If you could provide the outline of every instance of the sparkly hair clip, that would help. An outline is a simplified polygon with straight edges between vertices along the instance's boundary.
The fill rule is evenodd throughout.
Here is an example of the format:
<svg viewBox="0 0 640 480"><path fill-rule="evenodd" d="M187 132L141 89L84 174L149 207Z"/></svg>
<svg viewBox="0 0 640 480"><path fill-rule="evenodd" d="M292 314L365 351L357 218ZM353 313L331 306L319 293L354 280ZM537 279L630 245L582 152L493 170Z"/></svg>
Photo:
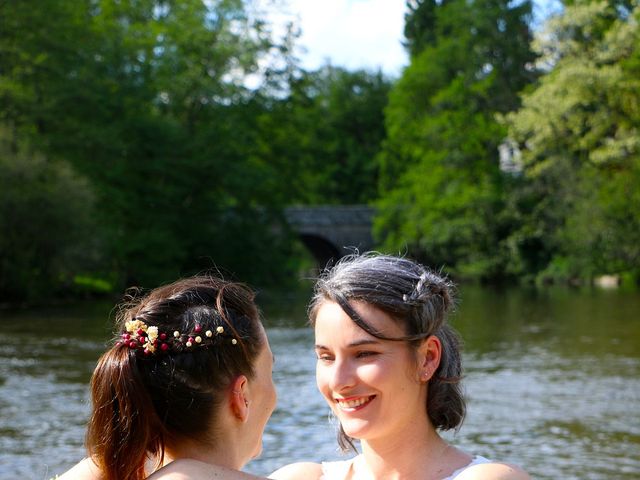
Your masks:
<svg viewBox="0 0 640 480"><path fill-rule="evenodd" d="M404 294L402 297L404 302L414 302L420 299L424 292L424 286L426 281L428 277L428 272L424 271L420 276L416 284L412 290L409 294Z"/></svg>
<svg viewBox="0 0 640 480"><path fill-rule="evenodd" d="M195 346L204 346L212 344L215 337L223 335L225 331L223 326L219 326L213 331L209 329L203 332L203 328L199 323L194 326L193 332L185 333L176 330L170 335L169 333L160 331L157 326L149 326L141 320L136 319L125 322L125 328L126 332L121 334L121 339L116 344L125 344L131 349L137 349L142 350L145 355L150 355L158 352L167 352L171 350L177 352L188 351ZM238 342L236 338L231 338L231 344L236 345Z"/></svg>

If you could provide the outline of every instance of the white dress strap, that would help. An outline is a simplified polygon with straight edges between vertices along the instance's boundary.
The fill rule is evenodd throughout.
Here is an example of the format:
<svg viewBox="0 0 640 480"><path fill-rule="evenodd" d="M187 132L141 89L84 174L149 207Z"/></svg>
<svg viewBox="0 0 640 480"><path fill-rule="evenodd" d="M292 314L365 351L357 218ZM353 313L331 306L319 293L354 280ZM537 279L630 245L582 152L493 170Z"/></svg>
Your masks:
<svg viewBox="0 0 640 480"><path fill-rule="evenodd" d="M322 475L319 480L345 480L348 476L352 467L354 459L344 461L322 462ZM462 472L471 467L480 464L487 463L491 463L491 461L481 456L474 456L470 463L463 467L455 471L449 476L441 480L455 480Z"/></svg>
<svg viewBox="0 0 640 480"><path fill-rule="evenodd" d="M353 459L349 459L351 460L328 462L322 462L322 475L319 480L342 480L346 479L352 467Z"/></svg>
<svg viewBox="0 0 640 480"><path fill-rule="evenodd" d="M487 463L491 463L491 461L481 456L474 456L471 462L465 466L455 471L449 476L442 480L454 480L465 470L475 465Z"/></svg>

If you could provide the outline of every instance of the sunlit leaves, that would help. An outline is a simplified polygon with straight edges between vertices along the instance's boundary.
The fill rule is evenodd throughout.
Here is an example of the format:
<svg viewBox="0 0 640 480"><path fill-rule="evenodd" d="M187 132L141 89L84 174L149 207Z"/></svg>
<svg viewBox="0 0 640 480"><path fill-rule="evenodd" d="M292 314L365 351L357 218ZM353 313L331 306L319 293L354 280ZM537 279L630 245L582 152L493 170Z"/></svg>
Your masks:
<svg viewBox="0 0 640 480"><path fill-rule="evenodd" d="M458 274L484 278L497 278L505 274L504 257L499 254L509 218L501 213L504 206L504 179L499 167L498 148L506 136L506 128L496 120L496 113L509 111L518 105L518 91L532 78L531 65L533 55L529 48L530 36L528 26L531 5L528 1L517 5L498 0L431 2L412 2L411 17L407 19L411 63L392 90L386 113L387 138L380 156L382 197L378 203L380 213L376 223L376 230L386 249L397 252L407 250L432 265L445 265ZM421 33L418 27L430 30Z"/></svg>
<svg viewBox="0 0 640 480"><path fill-rule="evenodd" d="M521 157L531 189L537 192L541 203L550 200L557 206L552 217L543 216L534 211L527 222L543 223L548 234L547 243L555 253L548 270L555 276L561 271L564 276L588 276L600 273L640 271L640 259L636 246L640 236L639 205L636 193L640 188L638 170L640 163L640 80L638 65L640 53L640 6L631 9L614 1L575 1L568 5L562 14L548 22L537 43L549 70L536 87L523 95L523 108L509 116L510 134L521 143Z"/></svg>

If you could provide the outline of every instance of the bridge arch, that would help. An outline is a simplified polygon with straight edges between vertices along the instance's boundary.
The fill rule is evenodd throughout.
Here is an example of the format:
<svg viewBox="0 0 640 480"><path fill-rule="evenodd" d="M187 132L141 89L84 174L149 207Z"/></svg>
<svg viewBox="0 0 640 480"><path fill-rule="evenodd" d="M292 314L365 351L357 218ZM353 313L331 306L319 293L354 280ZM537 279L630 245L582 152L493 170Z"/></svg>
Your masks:
<svg viewBox="0 0 640 480"><path fill-rule="evenodd" d="M307 234L299 234L299 238L307 249L312 255L316 261L317 265L321 269L328 265L329 263L338 259L343 255L337 247L327 239L319 235Z"/></svg>
<svg viewBox="0 0 640 480"><path fill-rule="evenodd" d="M356 248L361 251L370 250L373 246L372 226L375 210L371 207L364 205L324 205L320 206L293 206L285 209L285 216L292 229L297 232L301 241L314 257L320 268L324 268L328 262L337 260L350 252L349 248Z"/></svg>

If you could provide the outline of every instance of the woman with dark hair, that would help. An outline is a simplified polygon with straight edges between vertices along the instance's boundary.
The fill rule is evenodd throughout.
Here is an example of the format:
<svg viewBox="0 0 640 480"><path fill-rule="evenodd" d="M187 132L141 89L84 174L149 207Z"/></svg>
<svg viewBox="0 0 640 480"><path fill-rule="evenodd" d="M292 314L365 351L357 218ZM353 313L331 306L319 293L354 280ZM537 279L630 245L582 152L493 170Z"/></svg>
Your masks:
<svg viewBox="0 0 640 480"><path fill-rule="evenodd" d="M447 322L447 314L453 305L452 285L443 277L406 258L371 253L346 257L318 280L309 311L311 323L315 331L315 348L317 355L317 385L340 423L339 443L345 449L353 448L353 438L361 441L362 453L351 460L319 464L311 463L292 464L277 471L271 476L278 479L323 479L327 480L358 479L405 479L436 480L450 479L517 480L529 478L527 474L515 467L470 455L450 445L440 437L438 431L459 428L465 415L465 403L460 390L462 372L459 338Z"/></svg>
<svg viewBox="0 0 640 480"><path fill-rule="evenodd" d="M141 480L177 459L187 458L207 464L210 474L233 478L257 478L231 470L240 468L261 451L263 429L275 406L276 395L272 377L273 358L252 291L243 285L205 276L200 276L181 280L154 290L146 296L123 305L117 317L117 333L112 346L100 359L91 379L92 412L86 438L88 457L63 475L59 479Z"/></svg>

